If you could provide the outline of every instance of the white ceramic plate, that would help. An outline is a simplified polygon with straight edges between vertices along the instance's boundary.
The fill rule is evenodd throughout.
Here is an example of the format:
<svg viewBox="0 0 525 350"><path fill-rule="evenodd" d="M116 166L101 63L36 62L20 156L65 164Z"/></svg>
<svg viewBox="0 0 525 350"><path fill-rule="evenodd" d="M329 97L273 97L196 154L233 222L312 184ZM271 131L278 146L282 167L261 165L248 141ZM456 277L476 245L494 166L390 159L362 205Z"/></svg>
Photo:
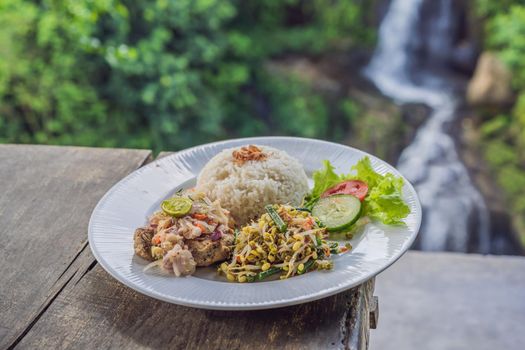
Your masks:
<svg viewBox="0 0 525 350"><path fill-rule="evenodd" d="M318 140L286 137L262 137L231 140L208 144L188 149L149 164L137 170L112 187L100 201L93 211L89 225L89 243L94 255L103 268L122 283L146 295L169 302L199 308L233 310L266 309L302 303L326 297L358 285L373 277L393 263L410 247L418 232L421 221L421 207L414 189L405 179L404 196L412 212L406 219L406 227L386 226L374 223L368 225L363 233L350 241L353 247L351 252L334 258L334 269L330 271L316 271L284 280L240 284L227 282L224 278L217 275L215 268L199 268L193 276L178 278L142 271L147 262L134 255L133 236L135 229L146 224L147 217L159 208L160 202L178 189L193 186L200 171L207 161L223 149L248 144L268 145L285 151L302 163L308 175L321 167L324 159L330 160L338 173L349 172L351 166L364 156L368 155L375 170L382 174L391 172L400 177L399 172L387 163L364 152L342 145Z"/></svg>

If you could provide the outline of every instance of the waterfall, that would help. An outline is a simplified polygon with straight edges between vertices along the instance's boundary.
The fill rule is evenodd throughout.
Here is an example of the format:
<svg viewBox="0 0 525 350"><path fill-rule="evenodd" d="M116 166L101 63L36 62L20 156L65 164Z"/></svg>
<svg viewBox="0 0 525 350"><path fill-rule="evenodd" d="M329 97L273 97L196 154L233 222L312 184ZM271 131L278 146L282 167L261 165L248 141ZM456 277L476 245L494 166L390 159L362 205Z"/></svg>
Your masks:
<svg viewBox="0 0 525 350"><path fill-rule="evenodd" d="M487 253L490 247L489 228L489 214L482 196L472 183L466 168L459 157L450 127L457 115L457 102L453 94L452 82L448 81L445 74L438 74L421 63L421 50L426 50L428 58L434 67L445 66L446 55L452 50L453 11L452 0L431 0L439 4L439 10L432 13L430 18L421 19L421 10L425 0L392 0L387 13L380 26L378 44L371 60L364 73L377 87L382 93L399 103L422 103L428 105L432 111L427 121L417 131L413 142L402 152L398 164L398 168L416 188L423 208L423 222L420 233L419 245L422 250L442 251L440 250L467 251L471 234L477 236L478 252ZM422 30L423 24L430 30Z"/></svg>

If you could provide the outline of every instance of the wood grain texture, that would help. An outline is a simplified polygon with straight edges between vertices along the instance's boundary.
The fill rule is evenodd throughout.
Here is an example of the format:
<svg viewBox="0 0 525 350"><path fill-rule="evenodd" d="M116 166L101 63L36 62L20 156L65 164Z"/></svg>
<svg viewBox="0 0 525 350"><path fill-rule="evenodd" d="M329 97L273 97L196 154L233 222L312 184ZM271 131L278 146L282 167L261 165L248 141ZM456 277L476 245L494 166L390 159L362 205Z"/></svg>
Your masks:
<svg viewBox="0 0 525 350"><path fill-rule="evenodd" d="M16 343L47 309L67 283L80 278L83 273L93 266L94 259L85 254L87 250L87 225L92 210L104 193L121 178L144 163L151 153L143 150L123 150L68 147L18 145L0 145L0 252L3 262L0 267L0 348L8 347Z"/></svg>
<svg viewBox="0 0 525 350"><path fill-rule="evenodd" d="M370 320L369 325L370 329L376 329L377 327L379 316L379 304L378 297L374 296L371 301L370 306L369 315L370 313Z"/></svg>
<svg viewBox="0 0 525 350"><path fill-rule="evenodd" d="M347 327L350 331L348 335L345 339L347 342L346 347L351 349L362 350L368 349L370 324L370 306L373 300L373 295L375 283L375 279L374 277L361 285L358 289L355 297L353 298L349 308L350 312L350 315L347 319Z"/></svg>
<svg viewBox="0 0 525 350"><path fill-rule="evenodd" d="M42 348L62 349L71 348L94 349L141 349L156 348L189 349L332 349L346 348L358 349L352 341L352 331L368 328L358 323L365 320L366 310L353 310L366 289L365 285L325 299L296 306L270 310L236 312L199 310L167 303L137 293L116 281L97 265L76 284L69 284L39 321L21 341L18 347L23 349ZM358 335L357 339L367 335Z"/></svg>
<svg viewBox="0 0 525 350"><path fill-rule="evenodd" d="M47 348L54 349L80 348L85 349L146 349L157 348L190 349L335 349L343 348L364 349L368 341L368 305L373 289L373 280L356 288L322 300L296 306L270 310L235 312L201 310L166 303L143 295L119 283L97 264L82 267L17 345L21 349ZM92 261L91 252L87 249L80 252L78 261ZM169 154L161 153L159 157Z"/></svg>

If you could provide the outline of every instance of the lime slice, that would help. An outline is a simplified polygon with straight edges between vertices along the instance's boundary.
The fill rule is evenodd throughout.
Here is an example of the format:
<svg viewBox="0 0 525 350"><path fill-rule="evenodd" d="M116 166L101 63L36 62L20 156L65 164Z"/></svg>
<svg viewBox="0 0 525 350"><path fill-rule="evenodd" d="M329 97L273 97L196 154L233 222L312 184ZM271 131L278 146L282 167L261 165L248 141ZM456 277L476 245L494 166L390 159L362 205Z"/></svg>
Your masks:
<svg viewBox="0 0 525 350"><path fill-rule="evenodd" d="M162 210L167 214L178 217L182 216L186 214L191 210L193 201L188 198L184 197L174 197L163 201L161 205Z"/></svg>

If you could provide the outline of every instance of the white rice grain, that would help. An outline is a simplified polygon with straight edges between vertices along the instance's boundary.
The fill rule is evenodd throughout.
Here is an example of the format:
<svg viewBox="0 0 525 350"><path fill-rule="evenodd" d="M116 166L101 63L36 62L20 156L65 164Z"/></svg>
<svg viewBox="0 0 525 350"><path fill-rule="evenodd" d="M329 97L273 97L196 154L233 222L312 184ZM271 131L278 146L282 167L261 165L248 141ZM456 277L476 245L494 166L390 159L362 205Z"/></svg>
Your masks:
<svg viewBox="0 0 525 350"><path fill-rule="evenodd" d="M257 145L267 157L265 160L250 160L241 165L235 163L231 152L239 148L233 148L224 150L211 159L202 170L197 179L197 188L201 191L205 192L210 199L220 201L221 206L229 210L238 224L244 224L264 213L264 206L268 204L284 204L299 205L308 190L307 176L301 164L285 152L271 147Z"/></svg>

